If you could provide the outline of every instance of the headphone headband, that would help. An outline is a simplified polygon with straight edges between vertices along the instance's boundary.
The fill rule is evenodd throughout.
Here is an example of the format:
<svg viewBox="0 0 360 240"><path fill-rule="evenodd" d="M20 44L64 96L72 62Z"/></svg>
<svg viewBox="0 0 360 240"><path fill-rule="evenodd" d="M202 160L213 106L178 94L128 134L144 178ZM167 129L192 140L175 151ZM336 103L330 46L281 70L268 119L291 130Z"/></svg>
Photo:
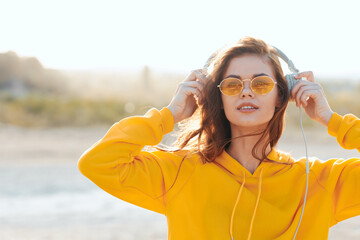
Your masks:
<svg viewBox="0 0 360 240"><path fill-rule="evenodd" d="M274 46L272 46L277 52L279 57L284 60L287 64L289 69L292 73L298 73L299 71L295 66L294 64L281 50ZM207 69L209 67L210 63L219 51L218 49L216 52L215 52L208 58L203 67L203 69Z"/></svg>
<svg viewBox="0 0 360 240"><path fill-rule="evenodd" d="M292 73L298 73L299 71L295 66L291 60L280 50L277 48L273 46L272 46L277 52L280 58L284 60L287 64L289 69Z"/></svg>

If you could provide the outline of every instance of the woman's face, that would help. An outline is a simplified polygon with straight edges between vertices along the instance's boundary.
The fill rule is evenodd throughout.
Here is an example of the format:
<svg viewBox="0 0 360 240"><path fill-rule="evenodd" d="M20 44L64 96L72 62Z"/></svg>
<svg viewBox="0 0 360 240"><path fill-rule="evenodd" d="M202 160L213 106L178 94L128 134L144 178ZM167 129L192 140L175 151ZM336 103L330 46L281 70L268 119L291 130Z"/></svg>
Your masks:
<svg viewBox="0 0 360 240"><path fill-rule="evenodd" d="M250 81L245 81L243 91L235 96L229 96L222 94L222 100L225 114L230 123L232 131L237 128L241 132L246 132L260 130L264 130L268 122L270 121L274 114L276 106L280 106L278 102L278 92L277 85L275 85L271 92L270 92L265 95L258 94L253 92L250 87ZM265 59L259 56L251 54L236 57L231 60L223 78L223 79L231 75L238 76L241 80L250 79L257 75L265 75L269 76L276 81L272 67L269 62L265 61ZM245 103L245 105L253 104L257 109L239 109L239 106Z"/></svg>

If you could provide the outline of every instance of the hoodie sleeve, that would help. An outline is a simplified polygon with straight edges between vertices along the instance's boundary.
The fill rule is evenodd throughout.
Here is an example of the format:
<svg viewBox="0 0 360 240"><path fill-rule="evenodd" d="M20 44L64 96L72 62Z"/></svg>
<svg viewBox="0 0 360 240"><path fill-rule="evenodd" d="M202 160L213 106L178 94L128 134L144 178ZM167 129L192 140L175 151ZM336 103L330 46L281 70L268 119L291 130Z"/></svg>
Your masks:
<svg viewBox="0 0 360 240"><path fill-rule="evenodd" d="M344 160L345 159L330 159L320 164L321 165L321 170L318 175L320 182L322 182L331 195L333 211L333 224L355 216L360 215L360 157L355 157ZM328 133L332 136L336 137L338 143L345 149L356 149L360 152L360 119L350 113L344 116L334 113L330 120L328 127Z"/></svg>
<svg viewBox="0 0 360 240"><path fill-rule="evenodd" d="M104 137L83 153L78 162L79 171L101 188L116 197L133 204L159 213L164 214L165 210L166 200L165 196L161 197L173 182L181 157L177 156L176 154L162 151L150 152L142 151L142 148L147 145L156 145L160 143L164 135L172 131L174 126L174 122L172 114L169 109L165 107L159 111L155 108L150 109L144 116L136 116L125 118L113 125L107 132Z"/></svg>

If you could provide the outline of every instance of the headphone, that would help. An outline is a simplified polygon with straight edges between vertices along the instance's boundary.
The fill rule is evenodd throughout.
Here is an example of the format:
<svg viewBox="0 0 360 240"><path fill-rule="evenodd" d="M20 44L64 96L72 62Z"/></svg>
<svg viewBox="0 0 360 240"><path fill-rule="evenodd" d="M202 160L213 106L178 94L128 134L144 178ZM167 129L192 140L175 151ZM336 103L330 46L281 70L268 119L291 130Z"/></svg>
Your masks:
<svg viewBox="0 0 360 240"><path fill-rule="evenodd" d="M296 83L297 82L297 78L296 80L295 77L299 71L295 66L291 60L280 50L277 48L273 46L272 46L277 52L280 58L284 60L287 64L289 69L292 73L293 74L289 74L285 75L285 78L287 82L289 94L291 97L291 90Z"/></svg>
<svg viewBox="0 0 360 240"><path fill-rule="evenodd" d="M294 86L298 80L295 77L299 71L295 66L291 60L280 50L276 47L272 46L277 52L279 57L284 61L287 63L289 70L293 73L285 75L285 77L288 87L289 96L291 96L291 91ZM307 176L306 189L304 198L304 202L299 222L296 231L294 235L293 240L295 240L301 222L305 207L308 189L309 177L309 165L307 147L306 138L303 130L302 121L302 112L300 107L299 105L300 117L300 123L304 141L305 145L306 157L306 172ZM205 64L204 64L203 68L207 73L207 71L210 66L212 61L221 49L219 49L209 57Z"/></svg>

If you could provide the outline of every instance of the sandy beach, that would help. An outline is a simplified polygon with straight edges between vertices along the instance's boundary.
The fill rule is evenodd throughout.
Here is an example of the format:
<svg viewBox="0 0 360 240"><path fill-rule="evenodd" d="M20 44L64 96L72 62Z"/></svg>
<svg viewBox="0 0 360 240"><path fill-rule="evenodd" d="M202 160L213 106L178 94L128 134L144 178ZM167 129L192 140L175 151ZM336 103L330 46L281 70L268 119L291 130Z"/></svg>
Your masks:
<svg viewBox="0 0 360 240"><path fill-rule="evenodd" d="M165 216L131 205L104 192L89 180L80 174L77 168L77 161L82 153L106 133L107 128L72 128L50 129L26 129L1 125L0 130L0 240L18 240L22 239L33 240L45 239L58 240L62 239L83 240L112 240L116 239L125 240L145 239L154 240L165 240L167 235L167 225ZM356 157L360 155L357 151L341 149L334 138L328 135L325 128L316 131L310 130L306 131L310 156L316 156L323 160L333 157L340 157L345 158ZM330 229L329 239L336 240L351 240L360 239L360 216L341 222ZM277 148L291 153L296 158L306 155L301 132L297 130L290 132L285 132Z"/></svg>

